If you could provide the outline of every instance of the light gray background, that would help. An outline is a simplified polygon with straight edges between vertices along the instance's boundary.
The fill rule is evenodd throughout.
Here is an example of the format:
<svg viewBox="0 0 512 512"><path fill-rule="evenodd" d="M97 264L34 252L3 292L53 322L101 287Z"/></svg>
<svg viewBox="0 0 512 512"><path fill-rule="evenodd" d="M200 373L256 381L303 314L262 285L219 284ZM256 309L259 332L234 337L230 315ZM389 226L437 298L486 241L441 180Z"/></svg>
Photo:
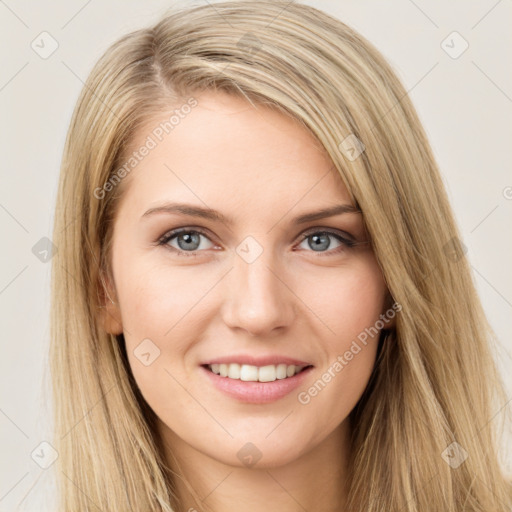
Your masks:
<svg viewBox="0 0 512 512"><path fill-rule="evenodd" d="M59 168L65 137L74 103L93 64L111 43L126 32L155 22L163 11L174 3L169 0L133 1L69 1L39 2L0 0L1 65L0 69L1 157L0 222L3 247L0 274L0 307L3 333L1 367L0 422L2 463L0 489L0 511L11 511L26 496L22 504L26 510L43 510L39 496L50 484L51 470L43 470L29 456L42 440L49 439L48 396L45 388L48 329L50 263L41 262L31 250L42 237L50 238ZM444 179L474 271L474 279L489 318L500 342L496 354L512 399L512 315L511 230L512 192L511 153L512 135L512 81L510 64L512 33L509 28L512 11L511 0L451 1L347 1L309 0L309 4L329 12L359 31L383 53L404 83L426 129ZM467 50L455 60L440 45L455 30L470 44ZM60 46L45 60L31 48L32 41L42 46L40 33L48 31ZM453 35L444 44L453 46L452 53L462 47ZM200 5L204 0L177 3ZM502 416L509 404L495 415Z"/></svg>

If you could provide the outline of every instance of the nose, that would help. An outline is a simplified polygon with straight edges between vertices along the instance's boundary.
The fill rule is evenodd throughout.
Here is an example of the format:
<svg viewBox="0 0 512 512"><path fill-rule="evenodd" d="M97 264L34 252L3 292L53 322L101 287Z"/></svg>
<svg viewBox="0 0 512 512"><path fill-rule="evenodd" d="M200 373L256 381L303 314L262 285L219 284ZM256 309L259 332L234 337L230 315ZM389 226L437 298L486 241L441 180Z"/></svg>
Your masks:
<svg viewBox="0 0 512 512"><path fill-rule="evenodd" d="M291 290L291 284L271 256L271 251L264 251L256 260L249 263L237 254L234 255L234 267L227 277L226 290L226 300L223 305L223 320L232 329L238 329L244 331L252 336L264 337L282 333L282 330L292 324L296 313L295 297Z"/></svg>

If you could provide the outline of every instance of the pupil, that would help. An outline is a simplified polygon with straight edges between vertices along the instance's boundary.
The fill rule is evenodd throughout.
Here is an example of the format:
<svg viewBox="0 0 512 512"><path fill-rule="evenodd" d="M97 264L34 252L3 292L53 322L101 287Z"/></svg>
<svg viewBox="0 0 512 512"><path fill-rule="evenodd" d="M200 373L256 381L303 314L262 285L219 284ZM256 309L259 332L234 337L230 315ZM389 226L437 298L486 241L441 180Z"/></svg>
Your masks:
<svg viewBox="0 0 512 512"><path fill-rule="evenodd" d="M181 237L182 238L178 237L178 245L179 245L181 249L191 249L190 245L185 245L190 243L199 245L199 235L197 234L186 233L181 235ZM181 239L182 239L185 240L184 244L181 243ZM192 247L192 251L193 250L197 249L197 247Z"/></svg>
<svg viewBox="0 0 512 512"><path fill-rule="evenodd" d="M314 246L310 246L314 249L326 249L329 247L330 243L329 238L327 235L323 234L321 235L314 235L310 238L312 238L314 242Z"/></svg>

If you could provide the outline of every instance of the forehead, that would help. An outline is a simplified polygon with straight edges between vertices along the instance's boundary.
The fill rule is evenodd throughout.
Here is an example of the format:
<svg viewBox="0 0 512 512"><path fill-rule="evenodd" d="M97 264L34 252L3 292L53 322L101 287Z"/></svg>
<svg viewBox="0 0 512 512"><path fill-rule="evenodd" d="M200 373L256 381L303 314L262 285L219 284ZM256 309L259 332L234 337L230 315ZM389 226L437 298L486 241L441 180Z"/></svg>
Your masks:
<svg viewBox="0 0 512 512"><path fill-rule="evenodd" d="M328 155L311 133L296 120L266 106L253 106L247 100L222 93L207 92L195 97L197 105L181 116L178 123L162 134L162 127L179 105L170 107L169 111L153 117L135 135L128 153L138 152L144 145L152 147L137 163L128 178L127 189L121 207L140 212L164 201L188 201L218 209L238 209L256 215L284 210L289 210L296 204L325 206L333 203L350 202L349 196Z"/></svg>

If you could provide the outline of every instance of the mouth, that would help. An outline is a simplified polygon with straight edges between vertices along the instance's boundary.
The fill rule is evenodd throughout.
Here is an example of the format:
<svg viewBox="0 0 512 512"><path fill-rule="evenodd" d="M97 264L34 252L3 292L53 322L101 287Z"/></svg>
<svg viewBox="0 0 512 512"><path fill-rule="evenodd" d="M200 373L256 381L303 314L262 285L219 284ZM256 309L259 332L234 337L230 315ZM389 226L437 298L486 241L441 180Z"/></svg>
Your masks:
<svg viewBox="0 0 512 512"><path fill-rule="evenodd" d="M202 367L214 374L228 379L249 382L258 382L262 383L273 382L277 380L284 380L292 378L301 373L313 367L313 365L291 365L283 363L274 365L257 366L245 364L231 363L223 363L221 364L204 364Z"/></svg>

